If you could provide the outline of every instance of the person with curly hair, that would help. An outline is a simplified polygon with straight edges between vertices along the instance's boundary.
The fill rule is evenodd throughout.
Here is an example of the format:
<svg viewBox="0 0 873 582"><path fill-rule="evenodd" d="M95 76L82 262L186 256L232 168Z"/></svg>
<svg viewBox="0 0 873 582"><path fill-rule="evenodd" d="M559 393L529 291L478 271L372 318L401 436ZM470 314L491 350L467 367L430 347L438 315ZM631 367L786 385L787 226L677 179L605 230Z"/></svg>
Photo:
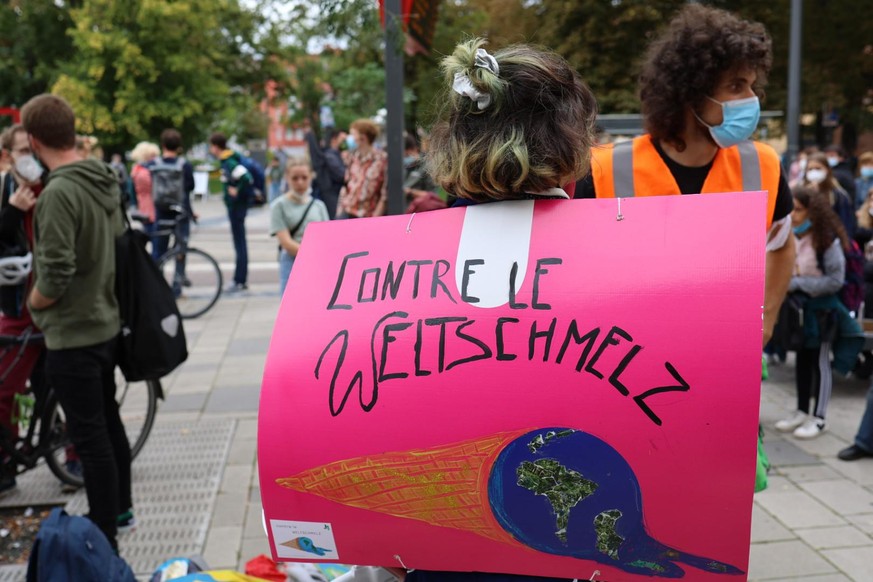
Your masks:
<svg viewBox="0 0 873 582"><path fill-rule="evenodd" d="M775 428L782 432L792 432L795 437L805 439L817 437L824 431L826 414L832 388L832 376L830 354L832 343L826 328L832 327L833 316L840 306L836 296L844 284L846 262L844 254L850 243L841 220L832 209L826 196L809 187L797 187L794 192L794 204L791 217L797 250L794 272L789 285L789 293L800 293L809 298L804 305L804 323L816 321L816 326L804 324L804 346L797 350L796 367L797 410L789 417L776 423ZM815 398L815 408L810 415L810 399Z"/></svg>
<svg viewBox="0 0 873 582"><path fill-rule="evenodd" d="M646 134L627 142L596 148L592 151L592 175L576 185L576 198L693 194L763 190L768 192L764 327L764 345L769 341L790 278L794 260L794 247L790 232L791 194L775 151L767 145L749 140L757 125L760 113L759 97L772 63L771 41L763 25L741 19L726 11L694 3L686 5L648 49L639 80L640 94Z"/></svg>

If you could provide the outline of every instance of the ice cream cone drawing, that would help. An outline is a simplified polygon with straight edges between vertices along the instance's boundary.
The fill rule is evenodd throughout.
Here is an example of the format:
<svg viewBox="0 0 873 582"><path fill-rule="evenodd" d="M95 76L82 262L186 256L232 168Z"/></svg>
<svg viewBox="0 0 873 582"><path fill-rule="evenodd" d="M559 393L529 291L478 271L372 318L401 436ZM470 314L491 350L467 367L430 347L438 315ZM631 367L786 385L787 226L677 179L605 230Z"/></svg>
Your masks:
<svg viewBox="0 0 873 582"><path fill-rule="evenodd" d="M319 556L325 556L333 550L316 546L312 539L305 537L299 537L283 543L281 545Z"/></svg>
<svg viewBox="0 0 873 582"><path fill-rule="evenodd" d="M739 569L727 563L678 550L655 540L648 534L644 522L642 494L634 472L622 456L603 440L582 431L568 428L544 428L539 430L507 432L439 447L364 456L323 465L277 481L280 486L358 508L473 533L503 543L530 548L542 552L600 562L632 573L680 579L685 573L679 562L712 573L743 574Z"/></svg>

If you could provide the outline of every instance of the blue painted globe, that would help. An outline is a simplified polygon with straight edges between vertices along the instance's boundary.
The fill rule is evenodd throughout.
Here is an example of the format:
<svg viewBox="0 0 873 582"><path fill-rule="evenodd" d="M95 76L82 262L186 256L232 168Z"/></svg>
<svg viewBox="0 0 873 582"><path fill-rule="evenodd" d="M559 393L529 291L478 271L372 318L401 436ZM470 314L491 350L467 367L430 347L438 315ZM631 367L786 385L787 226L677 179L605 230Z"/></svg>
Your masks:
<svg viewBox="0 0 873 582"><path fill-rule="evenodd" d="M685 570L677 564L683 563L708 572L731 575L742 575L743 571L728 563L667 546L651 537L645 529L641 491L635 474L623 457L612 447L601 439L579 430L554 427L532 431L514 440L499 453L489 475L488 488L489 501L493 514L502 527L520 542L539 551L607 564L632 573L671 578L684 578Z"/></svg>
<svg viewBox="0 0 873 582"><path fill-rule="evenodd" d="M488 483L489 501L493 514L504 529L525 545L547 553L597 559L599 530L603 558L610 558L608 551L618 543L615 535L611 546L608 538L610 531L624 539L637 539L644 532L641 495L638 482L630 466L616 450L599 438L579 430L555 427L532 431L514 440L500 452L492 468Z"/></svg>

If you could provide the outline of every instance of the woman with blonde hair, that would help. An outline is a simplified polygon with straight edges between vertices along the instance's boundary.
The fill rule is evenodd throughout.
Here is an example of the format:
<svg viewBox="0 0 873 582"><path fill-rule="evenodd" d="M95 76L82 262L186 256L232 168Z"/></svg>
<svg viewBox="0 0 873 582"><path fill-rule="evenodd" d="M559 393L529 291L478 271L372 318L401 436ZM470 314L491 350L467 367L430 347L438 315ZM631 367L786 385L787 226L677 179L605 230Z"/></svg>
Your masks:
<svg viewBox="0 0 873 582"><path fill-rule="evenodd" d="M277 198L270 204L270 235L276 237L279 244L279 267L280 299L284 294L286 285L306 229L310 223L329 220L328 211L323 201L313 198L311 185L313 176L310 160L303 158L293 158L286 161L284 174L287 190L284 195Z"/></svg>
<svg viewBox="0 0 873 582"><path fill-rule="evenodd" d="M148 221L144 223L149 234L154 230L155 208L152 196L152 181L150 172L147 166L150 162L160 155L160 149L156 144L144 141L137 144L130 155L134 163L130 175L136 197L138 212Z"/></svg>

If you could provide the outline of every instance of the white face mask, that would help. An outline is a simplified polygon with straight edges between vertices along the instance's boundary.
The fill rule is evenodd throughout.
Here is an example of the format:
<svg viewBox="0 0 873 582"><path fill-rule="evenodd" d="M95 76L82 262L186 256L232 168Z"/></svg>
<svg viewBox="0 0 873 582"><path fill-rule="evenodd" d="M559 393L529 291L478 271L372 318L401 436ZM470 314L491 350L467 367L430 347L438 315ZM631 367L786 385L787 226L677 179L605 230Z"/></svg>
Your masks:
<svg viewBox="0 0 873 582"><path fill-rule="evenodd" d="M817 185L822 183L827 177L827 173L825 170L821 169L814 168L807 171L806 174L806 179L810 182Z"/></svg>
<svg viewBox="0 0 873 582"><path fill-rule="evenodd" d="M15 169L17 173L22 179L31 184L38 182L41 178L43 174L43 167L35 158L31 153L20 157L15 161Z"/></svg>

